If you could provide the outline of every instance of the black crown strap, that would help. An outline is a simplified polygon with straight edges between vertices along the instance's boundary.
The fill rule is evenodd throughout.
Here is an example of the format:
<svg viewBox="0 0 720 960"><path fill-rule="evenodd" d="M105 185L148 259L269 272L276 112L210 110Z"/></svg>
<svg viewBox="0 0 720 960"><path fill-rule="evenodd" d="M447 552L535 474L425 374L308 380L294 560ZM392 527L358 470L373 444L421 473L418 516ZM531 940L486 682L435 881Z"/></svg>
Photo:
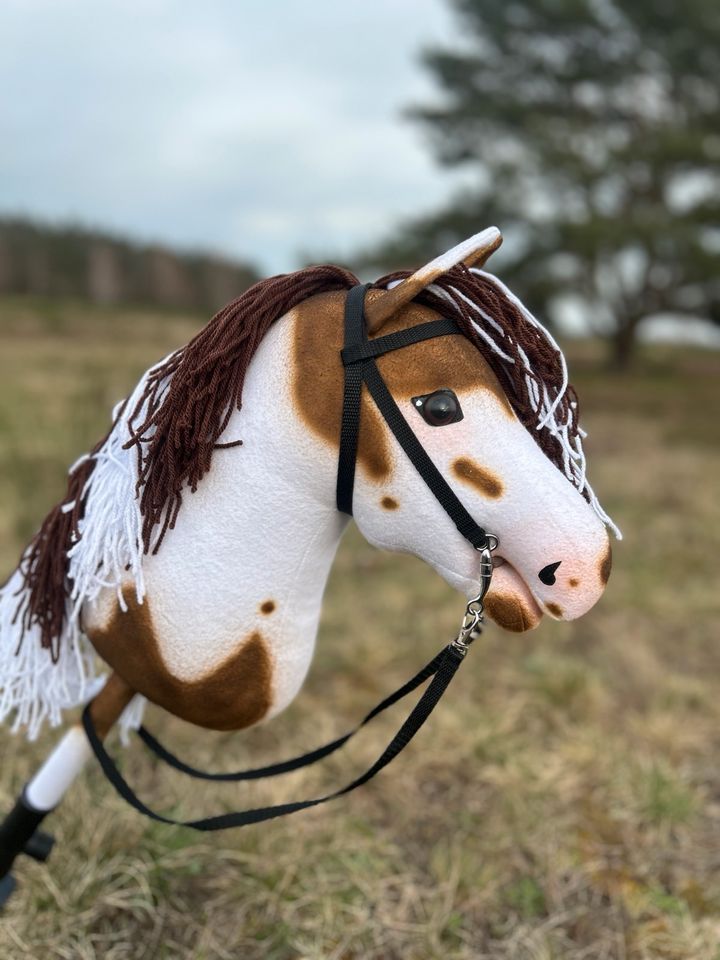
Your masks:
<svg viewBox="0 0 720 960"><path fill-rule="evenodd" d="M417 438L388 389L375 361L375 357L434 337L461 333L456 322L446 319L431 321L368 341L364 316L364 300L369 285L357 285L348 292L345 311L345 344L341 353L345 369L345 388L341 428L336 500L339 511L352 515L354 480L359 434L362 387L365 382L376 405L411 462L462 535L478 550L488 545L486 531L477 524L435 465Z"/></svg>
<svg viewBox="0 0 720 960"><path fill-rule="evenodd" d="M316 798L226 813L206 818L183 821L168 817L151 809L137 797L106 750L95 729L89 705L83 710L82 721L89 743L107 778L122 798L136 810L154 820L168 824L188 827L200 831L213 831L244 826L269 820L322 804L346 794L369 781L395 758L410 742L428 718L452 680L465 655L450 644L421 672L426 680L432 675L432 680L403 724L378 759L362 774L340 789ZM384 707L381 703L371 715L377 715ZM429 673L425 673L432 664L434 669ZM370 714L360 726L370 719Z"/></svg>
<svg viewBox="0 0 720 960"><path fill-rule="evenodd" d="M353 363L345 366L344 396L340 437L336 495L337 509L342 512L352 515L352 501L359 433L362 387L362 365ZM345 304L344 323L344 337L345 347L356 347L368 341L364 321L364 298L369 285L356 285L348 292Z"/></svg>

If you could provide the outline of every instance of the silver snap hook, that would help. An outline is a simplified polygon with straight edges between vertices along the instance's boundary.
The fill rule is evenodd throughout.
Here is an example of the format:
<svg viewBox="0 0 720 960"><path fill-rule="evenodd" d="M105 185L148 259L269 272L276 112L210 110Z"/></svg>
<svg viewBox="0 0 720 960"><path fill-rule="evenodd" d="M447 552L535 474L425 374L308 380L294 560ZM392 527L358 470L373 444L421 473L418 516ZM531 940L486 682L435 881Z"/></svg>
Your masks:
<svg viewBox="0 0 720 960"><path fill-rule="evenodd" d="M484 617L484 599L490 586L493 572L492 551L497 548L499 542L496 536L488 534L486 538L486 543L479 551L481 555L479 570L480 589L478 594L467 602L462 622L457 636L451 645L454 649L464 657L471 643L481 634Z"/></svg>

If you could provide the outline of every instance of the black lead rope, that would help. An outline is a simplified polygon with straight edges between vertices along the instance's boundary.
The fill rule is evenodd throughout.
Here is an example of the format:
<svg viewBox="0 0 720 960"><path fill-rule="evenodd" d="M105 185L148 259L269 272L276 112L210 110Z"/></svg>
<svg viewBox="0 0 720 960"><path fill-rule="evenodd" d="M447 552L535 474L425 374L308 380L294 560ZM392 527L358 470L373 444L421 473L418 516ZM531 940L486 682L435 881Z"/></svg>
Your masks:
<svg viewBox="0 0 720 960"><path fill-rule="evenodd" d="M105 774L120 796L139 812L160 822L208 832L258 823L316 806L344 795L369 781L406 747L426 721L448 687L482 621L482 598L492 575L490 550L493 539L475 522L423 448L388 389L374 358L433 337L462 334L454 321L442 318L370 340L365 326L364 303L368 285L357 285L347 293L344 324L345 336L341 355L345 370L345 385L337 479L337 508L351 516L363 385L367 386L371 396L403 450L462 535L483 554L482 575L485 581L481 594L469 602L459 636L436 655L421 671L367 714L357 726L344 735L303 755L267 766L228 773L212 773L198 770L178 759L143 726L138 733L146 746L168 765L198 780L237 782L277 776L308 766L339 750L367 723L429 680L433 678L403 724L376 762L363 774L342 788L314 799L284 803L189 821L176 820L153 811L136 796L97 735L88 704L81 717L90 745Z"/></svg>
<svg viewBox="0 0 720 960"><path fill-rule="evenodd" d="M234 772L218 773L207 772L192 767L180 760L171 753L144 727L139 727L138 735L148 748L171 767L195 779L224 782L236 782L254 780L277 776L300 769L327 757L343 746L374 718L404 698L437 672L445 652L444 648L409 681L382 701L365 716L361 722L344 735L303 755L271 765Z"/></svg>
<svg viewBox="0 0 720 960"><path fill-rule="evenodd" d="M239 774L204 774L203 779L256 779L262 776L271 776L307 765L339 748L361 727L371 719L432 676L432 680L399 730L378 759L361 775L342 788L317 798L284 803L223 814L201 819L184 821L164 816L145 805L133 791L106 750L94 727L89 704L83 711L82 722L91 747L107 778L122 798L139 812L157 821L202 831L215 831L262 822L310 808L340 797L368 782L397 756L410 742L426 721L446 690L464 657L464 650L454 643L448 645L412 680L380 704L349 734L317 750L298 758L268 767L245 771ZM177 767L185 772L192 771L183 764Z"/></svg>

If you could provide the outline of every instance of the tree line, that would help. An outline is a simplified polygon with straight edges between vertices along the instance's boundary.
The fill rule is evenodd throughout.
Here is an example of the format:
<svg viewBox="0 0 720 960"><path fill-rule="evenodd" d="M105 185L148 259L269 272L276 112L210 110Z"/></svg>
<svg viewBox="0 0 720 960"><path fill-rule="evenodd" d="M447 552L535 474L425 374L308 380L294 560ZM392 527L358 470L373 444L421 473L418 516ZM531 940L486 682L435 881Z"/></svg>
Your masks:
<svg viewBox="0 0 720 960"><path fill-rule="evenodd" d="M74 297L100 304L143 304L209 312L215 311L241 293L259 278L254 266L206 253L181 253L159 245L141 245L106 233L74 226L52 226L20 218L0 218L0 294L26 294L47 297Z"/></svg>

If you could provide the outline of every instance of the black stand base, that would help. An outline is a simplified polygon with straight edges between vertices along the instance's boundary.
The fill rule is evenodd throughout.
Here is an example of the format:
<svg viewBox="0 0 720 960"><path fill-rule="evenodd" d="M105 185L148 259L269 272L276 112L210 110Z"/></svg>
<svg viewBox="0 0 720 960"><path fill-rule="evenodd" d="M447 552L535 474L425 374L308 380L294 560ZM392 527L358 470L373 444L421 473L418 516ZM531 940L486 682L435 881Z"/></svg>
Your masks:
<svg viewBox="0 0 720 960"><path fill-rule="evenodd" d="M36 830L25 846L22 852L31 858L39 862L46 862L51 854L55 842L55 838L50 834L40 830Z"/></svg>
<svg viewBox="0 0 720 960"><path fill-rule="evenodd" d="M0 826L0 908L7 901L15 888L16 883L11 873L12 867L17 856L23 853L40 862L46 862L54 844L54 837L37 829L49 811L39 811L32 807L25 798L25 790L15 805Z"/></svg>

